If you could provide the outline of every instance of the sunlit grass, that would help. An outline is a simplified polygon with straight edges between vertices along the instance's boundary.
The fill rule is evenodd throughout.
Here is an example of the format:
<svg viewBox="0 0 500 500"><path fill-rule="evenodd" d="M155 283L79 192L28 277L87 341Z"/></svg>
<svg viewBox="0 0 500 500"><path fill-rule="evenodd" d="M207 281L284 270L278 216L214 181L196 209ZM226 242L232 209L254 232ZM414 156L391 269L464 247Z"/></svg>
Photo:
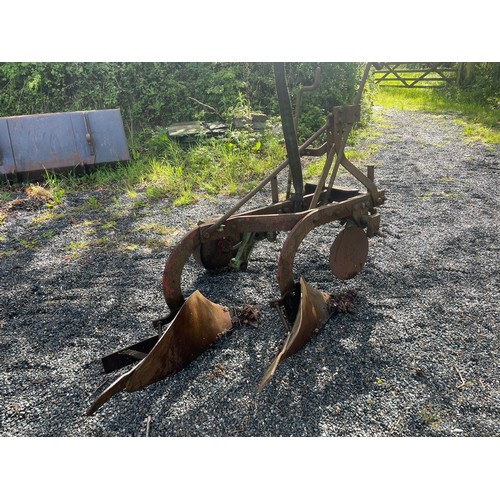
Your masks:
<svg viewBox="0 0 500 500"><path fill-rule="evenodd" d="M380 106L384 108L393 108L405 110L438 111L441 112L449 110L449 103L432 89L391 88L387 87L379 87L375 93L373 98L375 106Z"/></svg>
<svg viewBox="0 0 500 500"><path fill-rule="evenodd" d="M379 87L374 94L374 105L386 108L394 108L404 110L411 110L438 113L451 113L456 114L455 121L462 126L466 137L469 141L496 144L500 144L500 109L495 109L475 103L453 101L447 98L441 93L432 89L422 89L400 88Z"/></svg>
<svg viewBox="0 0 500 500"><path fill-rule="evenodd" d="M44 211L33 217L32 222L34 224L41 225L48 222L60 220L65 218L66 214L62 212L57 212L53 210L48 211Z"/></svg>
<svg viewBox="0 0 500 500"><path fill-rule="evenodd" d="M493 144L500 144L500 130L495 130L480 123L473 123L464 119L456 119L456 122L463 127L463 131L466 136L468 141L473 142L483 142Z"/></svg>
<svg viewBox="0 0 500 500"><path fill-rule="evenodd" d="M46 182L46 197L52 201L55 197L59 205L63 194L94 188L110 189L115 193L122 193L137 202L137 208L145 207L149 201L170 198L175 206L190 204L203 196L213 196L219 194L239 194L246 191L249 184L260 178L278 165L285 157L284 147L279 138L267 137L265 145L259 141L242 146L224 138L201 141L184 149L172 141L165 143L163 152L155 155L140 155L131 161L112 166L104 165L89 174L79 177L72 174L58 175L47 171ZM96 196L91 196L84 208L97 210L102 207Z"/></svg>
<svg viewBox="0 0 500 500"><path fill-rule="evenodd" d="M137 231L143 233L152 233L162 235L172 235L177 233L179 229L172 227L166 226L162 224L156 223L145 223L137 226Z"/></svg>
<svg viewBox="0 0 500 500"><path fill-rule="evenodd" d="M91 249L99 248L103 248L109 245L111 241L108 236L102 236L102 237L94 239L72 241L65 246L65 251L69 253L70 257L74 260L79 259L82 255L82 253ZM96 233L91 233L86 236L92 236Z"/></svg>
<svg viewBox="0 0 500 500"><path fill-rule="evenodd" d="M65 196L73 192L95 189L111 190L114 195L123 194L135 202L134 209L145 208L149 202L167 198L171 199L174 206L189 205L204 196L213 196L219 194L239 194L246 191L249 185L260 179L279 164L285 157L285 150L281 138L270 135L257 141L253 136L240 134L229 137L199 140L199 143L184 147L169 139L163 138L161 143L162 149L154 154L148 153L137 155L128 162L115 165L103 165L86 175L46 173L44 186L32 186L33 193L44 197L51 206L60 205ZM84 209L98 210L102 208L102 202L93 194L85 204ZM43 222L41 216L37 222Z"/></svg>

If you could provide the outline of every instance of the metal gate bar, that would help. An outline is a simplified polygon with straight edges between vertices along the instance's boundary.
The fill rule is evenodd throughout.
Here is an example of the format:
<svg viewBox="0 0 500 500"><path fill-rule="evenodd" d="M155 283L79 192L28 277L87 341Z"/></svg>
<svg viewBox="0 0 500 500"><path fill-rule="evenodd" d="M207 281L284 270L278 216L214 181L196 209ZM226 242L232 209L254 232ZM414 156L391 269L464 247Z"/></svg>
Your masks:
<svg viewBox="0 0 500 500"><path fill-rule="evenodd" d="M424 68L408 68L408 65L416 63L388 62L382 63L374 63L375 68L374 75L374 82L382 86L386 86L412 88L435 88L444 86L435 84L425 85L426 83L433 82L451 83L455 81L457 77L457 68L450 67L443 63L424 63Z"/></svg>

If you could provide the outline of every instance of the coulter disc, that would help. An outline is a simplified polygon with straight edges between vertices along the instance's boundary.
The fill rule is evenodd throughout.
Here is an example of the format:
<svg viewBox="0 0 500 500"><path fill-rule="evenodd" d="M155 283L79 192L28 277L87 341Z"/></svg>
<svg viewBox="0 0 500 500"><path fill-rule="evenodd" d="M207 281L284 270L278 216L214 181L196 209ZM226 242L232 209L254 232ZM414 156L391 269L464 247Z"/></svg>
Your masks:
<svg viewBox="0 0 500 500"><path fill-rule="evenodd" d="M240 241L228 236L227 238L205 242L198 246L193 253L195 260L207 270L218 270L227 267L230 263L232 258L236 255L236 251L235 247Z"/></svg>
<svg viewBox="0 0 500 500"><path fill-rule="evenodd" d="M346 280L354 278L362 269L368 258L368 239L364 231L359 227L354 225L345 228L339 233L331 247L330 252L330 267L334 276L342 280Z"/></svg>

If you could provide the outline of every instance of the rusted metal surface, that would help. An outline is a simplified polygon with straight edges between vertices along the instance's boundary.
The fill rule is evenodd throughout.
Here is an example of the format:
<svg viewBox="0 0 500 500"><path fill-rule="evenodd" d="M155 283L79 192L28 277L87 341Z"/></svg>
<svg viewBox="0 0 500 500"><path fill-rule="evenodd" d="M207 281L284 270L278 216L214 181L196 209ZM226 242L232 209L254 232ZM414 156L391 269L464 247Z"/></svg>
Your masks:
<svg viewBox="0 0 500 500"><path fill-rule="evenodd" d="M302 278L300 278L300 301L297 316L293 325L292 329L287 336L280 352L275 358L265 373L259 386L259 391L262 390L274 374L279 363L297 352L309 341L311 337L321 329L328 320L331 314L329 310L328 303L330 295L324 292L319 291L311 286Z"/></svg>
<svg viewBox="0 0 500 500"><path fill-rule="evenodd" d="M312 92L318 89L320 85L321 81L321 68L317 67L315 71L314 82L310 85L302 86L299 90L297 94L294 112L294 116L293 118L295 130L297 130L299 120L301 112L303 95L304 92Z"/></svg>
<svg viewBox="0 0 500 500"><path fill-rule="evenodd" d="M375 183L373 168L367 168L366 175L344 156L344 149L353 126L360 118L360 100L370 67L365 68L354 105L335 107L323 126L298 148L283 64L275 64L276 81L288 157L271 173L227 212L203 222L187 233L173 249L165 263L163 275L163 294L171 313L168 317L156 321L154 326L161 330L168 323L165 333L129 347L107 357L106 362L111 370L138 360L139 364L126 374L121 376L102 393L89 410L91 414L118 391L139 389L180 369L201 353L223 332L230 328L231 318L223 307L212 303L197 291L185 300L181 287L183 269L191 256L206 269L215 270L232 267L242 270L246 269L251 249L256 242L266 238L271 240L280 232L288 232L279 254L277 276L281 299L272 303L276 307L288 334L281 350L266 372L260 386L260 390L269 382L281 361L297 352L328 320L331 314L330 294L314 289L301 277L298 283L294 277L294 259L303 240L317 227L338 221L344 227L333 242L330 253L330 268L335 276L341 280L353 278L364 267L368 252L368 237L378 234L380 223L378 209L385 201L385 194ZM303 184L300 156L308 152L327 156L318 184ZM290 166L295 195L283 199L278 191L277 176ZM270 183L271 204L240 212L246 203ZM335 186L337 170L341 165L365 190ZM318 147L312 147L316 141L322 141Z"/></svg>
<svg viewBox="0 0 500 500"><path fill-rule="evenodd" d="M354 216L356 212L362 215L368 214L373 208L372 200L370 194L362 194L345 201L321 207L314 210L310 210L294 228L289 233L281 249L278 262L278 282L282 296L292 290L294 286L293 264L296 253L301 243L310 232L315 228L328 223ZM383 191L380 196L384 196Z"/></svg>
<svg viewBox="0 0 500 500"><path fill-rule="evenodd" d="M146 356L156 344L159 340L159 336L154 336L150 338L137 343L102 358L102 362L105 373L110 373L130 364L132 364L145 358Z"/></svg>
<svg viewBox="0 0 500 500"><path fill-rule="evenodd" d="M15 175L22 177L42 177L47 170L70 170L81 166L129 160L129 152L120 111L116 110L102 110L17 116L0 119L0 174Z"/></svg>
<svg viewBox="0 0 500 500"><path fill-rule="evenodd" d="M334 276L341 280L346 280L354 278L362 269L367 261L368 253L368 239L366 233L359 226L353 225L342 230L336 238L330 249L330 268Z"/></svg>
<svg viewBox="0 0 500 500"><path fill-rule="evenodd" d="M129 392L138 390L164 378L178 371L188 364L201 354L225 332L232 327L231 315L225 307L213 303L204 297L199 291L195 291L185 302L173 320L146 357L133 369L121 376L99 395L86 414L91 415L115 394L124 389Z"/></svg>
<svg viewBox="0 0 500 500"><path fill-rule="evenodd" d="M210 222L202 224L188 233L184 237L172 251L165 264L163 276L163 291L166 302L170 309L174 310L181 306L184 300L181 289L181 277L183 269L191 255L197 253L200 245L205 245L212 241L220 241L227 237L233 239L233 235L251 232L260 233L268 233L286 231L290 233L282 248L278 265L278 282L283 294L293 285L293 261L298 247L307 234L316 227L348 217L352 217L356 210L361 214L368 214L374 206L370 194L355 195L355 190L340 191L340 195L351 195L350 199L320 207L315 212L306 210L312 195L305 196L303 201L306 206L303 210L296 213L279 213L279 211L292 206L291 200L267 207L266 212L273 211L277 213L255 214L259 210L242 213L227 219L222 230L210 234L205 230L211 226ZM307 223L295 228L302 219L307 219ZM380 204L384 199L384 192L379 192ZM311 217L316 214L315 218Z"/></svg>
<svg viewBox="0 0 500 500"><path fill-rule="evenodd" d="M253 189L233 206L233 207L224 214L206 230L206 235L218 230L224 223L227 219L233 215L266 186L281 172L290 164L287 158L270 174ZM307 140L303 143L299 149L301 154L316 140L322 136L329 128L329 124L327 122Z"/></svg>
<svg viewBox="0 0 500 500"><path fill-rule="evenodd" d="M292 180L295 191L296 200L300 200L303 194L303 184L302 169L296 131L295 129L294 118L292 110L287 86L284 63L275 63L274 67L276 87L280 112L283 131Z"/></svg>
<svg viewBox="0 0 500 500"><path fill-rule="evenodd" d="M184 302L184 298L181 289L181 274L186 263L195 250L201 244L200 231L195 229L185 235L178 245L172 251L165 264L163 275L163 282L162 282L164 298L170 310L174 311L180 308Z"/></svg>
<svg viewBox="0 0 500 500"><path fill-rule="evenodd" d="M193 255L196 261L208 270L218 270L227 267L235 256L237 252L237 247L241 239L238 235L233 236L227 235L217 240L206 241L194 249Z"/></svg>
<svg viewBox="0 0 500 500"><path fill-rule="evenodd" d="M332 164L335 157L335 151L333 147L329 150L326 161L321 174L320 179L315 190L309 206L309 210L310 209L316 208L322 191L324 190L325 183Z"/></svg>

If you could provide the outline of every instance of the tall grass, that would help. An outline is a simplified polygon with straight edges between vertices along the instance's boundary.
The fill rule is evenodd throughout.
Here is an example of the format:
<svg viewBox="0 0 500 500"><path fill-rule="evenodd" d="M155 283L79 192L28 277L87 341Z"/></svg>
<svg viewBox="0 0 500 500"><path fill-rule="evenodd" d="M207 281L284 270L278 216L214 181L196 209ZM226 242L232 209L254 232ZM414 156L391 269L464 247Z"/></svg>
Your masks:
<svg viewBox="0 0 500 500"><path fill-rule="evenodd" d="M284 158L286 154L281 138L269 133L258 135L245 131L241 131L228 137L214 138L201 138L195 143L188 146L182 146L165 136L153 139L154 145L146 143L141 152L133 151L133 159L128 162L115 165L104 165L85 175L79 176L72 173L60 174L48 171L45 176L45 185L56 205L62 202L62 196L75 191L102 188L130 194L133 198L141 191L150 201L167 197L172 198L174 205L190 204L201 196L211 196L219 194L239 194L247 191L252 182L259 180L278 165Z"/></svg>
<svg viewBox="0 0 500 500"><path fill-rule="evenodd" d="M378 87L374 93L373 102L377 106L407 110L413 110L437 113L455 113L457 123L463 126L465 135L471 140L475 140L493 144L500 144L500 109L481 103L470 101L459 96L452 98L439 89L416 89L396 87Z"/></svg>

